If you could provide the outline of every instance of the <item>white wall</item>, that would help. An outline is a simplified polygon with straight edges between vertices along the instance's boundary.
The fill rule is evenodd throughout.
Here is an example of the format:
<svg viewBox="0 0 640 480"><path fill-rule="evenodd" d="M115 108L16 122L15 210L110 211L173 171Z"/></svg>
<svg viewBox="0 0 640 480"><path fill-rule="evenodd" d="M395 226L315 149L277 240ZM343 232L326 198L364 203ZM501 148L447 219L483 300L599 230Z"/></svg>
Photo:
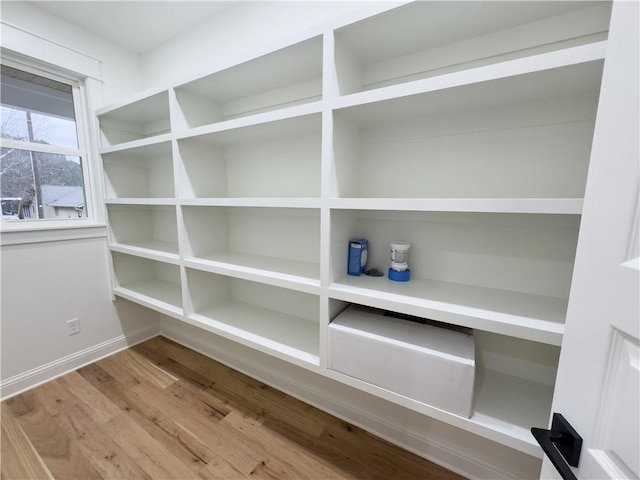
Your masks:
<svg viewBox="0 0 640 480"><path fill-rule="evenodd" d="M113 302L111 297L106 228L102 227L72 231L56 230L43 234L32 232L2 233L0 252L1 285L0 292L1 310L0 396L6 397L60 374L157 333L158 319L156 313L125 301ZM73 71L90 75L89 101L93 109L141 90L141 79L137 55L117 47L86 31L21 2L2 2L2 48L5 55L15 52ZM80 318L81 333L68 337L66 320ZM99 171L99 158L94 153L90 170Z"/></svg>
<svg viewBox="0 0 640 480"><path fill-rule="evenodd" d="M367 8L373 3L382 4L391 2L347 1L265 1L261 2L240 2L196 27L141 55L142 80L146 88L177 81L194 73L214 68L230 60L243 56L244 52L252 52L261 47L298 33L359 9Z"/></svg>
<svg viewBox="0 0 640 480"><path fill-rule="evenodd" d="M66 63L81 62L83 58L92 59L98 63L98 79L102 84L102 92L95 94L91 100L93 110L142 90L142 83L138 55L113 44L90 32L47 13L24 2L2 2L1 19L3 29L1 41L3 48L20 49L23 53L35 56L39 59L59 66L62 60ZM12 44L14 30L25 34Z"/></svg>
<svg viewBox="0 0 640 480"><path fill-rule="evenodd" d="M148 337L156 331L157 317L155 313L125 301L113 302L111 297L107 247L105 236L90 238L2 246L1 284L2 290L0 315L2 323L1 358L2 397L10 395L33 384L126 346L125 334L137 340ZM81 333L68 337L66 321L74 318L80 319Z"/></svg>

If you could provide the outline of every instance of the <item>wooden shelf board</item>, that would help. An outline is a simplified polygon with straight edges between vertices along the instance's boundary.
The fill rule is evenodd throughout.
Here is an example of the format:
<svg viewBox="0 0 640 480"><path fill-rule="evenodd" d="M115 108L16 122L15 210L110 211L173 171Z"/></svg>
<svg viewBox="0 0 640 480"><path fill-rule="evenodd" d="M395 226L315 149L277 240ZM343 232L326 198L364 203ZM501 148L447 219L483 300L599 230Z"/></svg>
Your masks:
<svg viewBox="0 0 640 480"><path fill-rule="evenodd" d="M393 282L384 277L361 277L345 276L330 285L329 296L340 300L358 302L376 307L429 318L436 320L554 345L561 345L567 304L566 299L537 295L416 278L412 279L408 282Z"/></svg>
<svg viewBox="0 0 640 480"><path fill-rule="evenodd" d="M380 210L425 211L487 213L520 213L543 214L582 214L583 199L579 198L335 198L330 200L330 208L339 209Z"/></svg>
<svg viewBox="0 0 640 480"><path fill-rule="evenodd" d="M411 2L405 5L396 6L381 14L371 14L354 22L339 26L336 35L340 43L346 43L352 55L365 65L379 63L391 58L400 57L412 52L428 50L443 45L457 44L469 38L476 43L483 35L499 32L507 25L512 26L534 24L544 19L565 16L585 7L579 4L573 5L549 3L523 8L517 5L506 6L500 3L487 5L479 4L466 5L463 12L454 4L444 5L421 2ZM380 35L381 30L386 33L388 26L403 25L402 29L393 30L393 41L389 41L391 35ZM507 45L507 53L511 52L511 45Z"/></svg>
<svg viewBox="0 0 640 480"><path fill-rule="evenodd" d="M165 205L169 206L176 205L176 201L175 198L169 197L160 197L156 198L152 197L144 197L138 198L129 197L125 198L108 198L104 200L105 204L110 205Z"/></svg>
<svg viewBox="0 0 640 480"><path fill-rule="evenodd" d="M139 139L116 144L102 147L99 151L100 154L107 154L135 149L167 142L171 142L172 134L170 133L163 133L155 135L151 135L147 137Z"/></svg>
<svg viewBox="0 0 640 480"><path fill-rule="evenodd" d="M235 301L229 301L203 310L188 316L190 320L195 321L212 331L245 344L276 352L286 357L291 357L315 365L319 365L319 327L318 323L273 311L252 305Z"/></svg>
<svg viewBox="0 0 640 480"><path fill-rule="evenodd" d="M249 280L253 279L279 286L297 287L296 289L313 293L320 287L320 264L276 258L228 252L224 253L203 255L185 259L185 266L201 269L215 273L236 276Z"/></svg>
<svg viewBox="0 0 640 480"><path fill-rule="evenodd" d="M320 114L323 107L322 102L315 101L307 104L289 107L210 124L182 131L177 133L178 140L193 138L213 142L221 146L251 142L284 135L294 135L316 131L320 132L321 126Z"/></svg>
<svg viewBox="0 0 640 480"><path fill-rule="evenodd" d="M297 198L283 197L218 197L214 198L184 198L179 200L179 204L187 206L208 206L241 207L260 207L283 208L320 208L322 203L320 198L310 198L301 197Z"/></svg>
<svg viewBox="0 0 640 480"><path fill-rule="evenodd" d="M172 283L159 280L140 283L136 283L125 286L118 286L114 288L114 294L126 299L171 316L182 319L183 317L182 301L180 287Z"/></svg>
<svg viewBox="0 0 640 480"><path fill-rule="evenodd" d="M161 87L153 87L133 95L127 99L123 101L97 109L95 113L98 117L110 115L117 116L119 111L132 112L132 114L139 110L143 111L145 115L140 118L147 118L158 112L156 108L168 109L168 92L167 88Z"/></svg>
<svg viewBox="0 0 640 480"><path fill-rule="evenodd" d="M526 452L540 458L542 454L529 429L534 426L545 428L548 423L550 414L553 394L553 386L535 382L489 370L478 370L476 376L476 389L474 399L474 412L470 421L485 426L490 429L514 438L531 446Z"/></svg>
<svg viewBox="0 0 640 480"><path fill-rule="evenodd" d="M110 245L110 250L118 252L138 256L155 260L163 261L175 264L179 264L180 259L178 253L178 248L177 244L169 242L161 242L155 241L153 242L141 242L133 244L128 244L118 243Z"/></svg>
<svg viewBox="0 0 640 480"><path fill-rule="evenodd" d="M322 50L323 38L316 34L311 37L303 38L299 41L270 51L264 51L258 56L225 66L210 73L176 86L178 92L185 90L205 98L214 98L220 101L228 101L288 87L297 83L322 78Z"/></svg>
<svg viewBox="0 0 640 480"><path fill-rule="evenodd" d="M532 101L537 98L572 94L577 94L578 87L598 89L601 66L591 63L604 59L607 41L603 41L580 46L531 56L400 84L352 94L336 98L333 103L333 109L345 109L370 104L389 111L388 105L383 106L379 102L394 101L405 108L394 108L400 115L405 111L424 110L425 103L416 101L415 95L429 94L429 102L434 103L434 95L446 95L447 108L457 107L466 103L469 109L483 105L498 104L524 97ZM457 87L472 87L478 91L473 97L473 104L469 104L470 99L462 95L457 96L447 91ZM374 115L368 110L363 110L359 116L361 122L383 117L388 121L395 120L384 115ZM545 77L545 82L540 81L541 76ZM507 83L511 88L505 90Z"/></svg>
<svg viewBox="0 0 640 480"><path fill-rule="evenodd" d="M138 140L133 142L141 142L142 146L121 148L124 143L109 147L106 147L101 150L105 163L109 161L118 162L127 162L130 158L134 158L142 160L156 161L160 157L165 157L170 156L172 152L171 147L171 141L167 139L160 142L156 141L156 137L146 137L144 141ZM126 156L126 159L118 158L112 158L119 154ZM127 144L132 143L127 141ZM150 139L154 140L149 142Z"/></svg>
<svg viewBox="0 0 640 480"><path fill-rule="evenodd" d="M142 295L173 306L180 309L182 308L182 295L180 285L170 282L158 279L149 280L126 285L121 287Z"/></svg>
<svg viewBox="0 0 640 480"><path fill-rule="evenodd" d="M325 374L332 378L431 417L541 459L542 454L537 443L530 433L531 426L547 424L551 407L553 387L492 371L476 370L476 377L472 418L463 417L432 406L333 370L328 369Z"/></svg>

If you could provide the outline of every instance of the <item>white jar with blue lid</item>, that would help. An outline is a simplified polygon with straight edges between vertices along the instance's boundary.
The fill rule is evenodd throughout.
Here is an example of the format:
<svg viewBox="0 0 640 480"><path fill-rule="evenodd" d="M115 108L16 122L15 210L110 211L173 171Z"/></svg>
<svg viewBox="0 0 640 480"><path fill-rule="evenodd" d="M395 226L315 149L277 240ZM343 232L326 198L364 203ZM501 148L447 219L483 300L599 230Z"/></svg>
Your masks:
<svg viewBox="0 0 640 480"><path fill-rule="evenodd" d="M410 245L409 243L399 242L393 242L391 245L391 265L389 269L389 279L394 281L405 282L410 280L410 271L408 267L408 260Z"/></svg>

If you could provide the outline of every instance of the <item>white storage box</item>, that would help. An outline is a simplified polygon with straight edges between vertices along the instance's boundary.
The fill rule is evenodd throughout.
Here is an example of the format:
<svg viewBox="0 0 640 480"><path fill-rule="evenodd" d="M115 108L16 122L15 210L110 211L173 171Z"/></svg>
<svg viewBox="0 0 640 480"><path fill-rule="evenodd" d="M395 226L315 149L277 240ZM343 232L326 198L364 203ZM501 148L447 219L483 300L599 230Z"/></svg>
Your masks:
<svg viewBox="0 0 640 480"><path fill-rule="evenodd" d="M347 375L432 406L469 418L472 410L475 370L475 347L472 332L459 331L387 316L380 310L355 305L342 312L329 326L329 368Z"/></svg>

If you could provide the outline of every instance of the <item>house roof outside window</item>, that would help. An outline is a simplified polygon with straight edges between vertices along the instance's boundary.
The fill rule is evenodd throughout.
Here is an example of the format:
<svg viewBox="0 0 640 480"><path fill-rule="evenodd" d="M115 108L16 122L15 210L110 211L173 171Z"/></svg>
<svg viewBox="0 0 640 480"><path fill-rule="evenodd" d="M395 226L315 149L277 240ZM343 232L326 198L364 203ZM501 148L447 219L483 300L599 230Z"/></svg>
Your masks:
<svg viewBox="0 0 640 480"><path fill-rule="evenodd" d="M54 207L83 207L85 202L83 186L69 186L47 185L42 185L41 188L43 200L43 204Z"/></svg>

